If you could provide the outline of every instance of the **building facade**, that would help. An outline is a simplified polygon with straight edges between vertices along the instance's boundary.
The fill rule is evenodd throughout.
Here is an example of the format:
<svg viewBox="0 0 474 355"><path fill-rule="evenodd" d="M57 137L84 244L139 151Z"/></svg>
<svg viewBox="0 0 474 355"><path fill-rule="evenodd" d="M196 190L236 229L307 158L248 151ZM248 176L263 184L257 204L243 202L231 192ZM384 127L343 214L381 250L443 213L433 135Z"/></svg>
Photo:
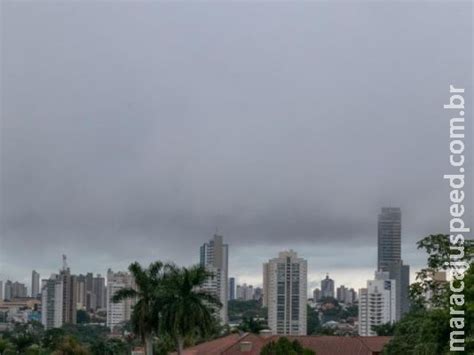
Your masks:
<svg viewBox="0 0 474 355"><path fill-rule="evenodd" d="M242 300L246 301L254 299L255 291L252 285L248 285L245 283L241 285L237 285L236 293L236 297L238 300Z"/></svg>
<svg viewBox="0 0 474 355"><path fill-rule="evenodd" d="M396 281L389 278L389 273L378 271L375 274L375 279L367 281L367 287L359 290L359 336L377 336L376 332L371 327L388 323L392 323L396 321Z"/></svg>
<svg viewBox="0 0 474 355"><path fill-rule="evenodd" d="M62 282L63 298L62 297L63 305L62 315L63 317L63 324L76 324L77 304L77 297L76 299L77 291L77 276L71 275L69 267L61 271L59 276Z"/></svg>
<svg viewBox="0 0 474 355"><path fill-rule="evenodd" d="M32 271L31 286L31 297L36 298L40 293L40 274L34 270Z"/></svg>
<svg viewBox="0 0 474 355"><path fill-rule="evenodd" d="M229 278L229 300L235 300L236 296L236 288L235 279L236 278L233 277Z"/></svg>
<svg viewBox="0 0 474 355"><path fill-rule="evenodd" d="M298 257L297 252L291 251L280 252L278 257L270 260L264 266L264 290L263 288L264 298L268 308L268 324L273 334L286 335L306 335L307 329L307 261Z"/></svg>
<svg viewBox="0 0 474 355"><path fill-rule="evenodd" d="M384 270L391 263L401 261L401 212L400 208L387 207L383 207L380 214L378 216L378 270Z"/></svg>
<svg viewBox="0 0 474 355"><path fill-rule="evenodd" d="M61 327L63 324L63 299L64 295L62 278L58 275L52 275L48 280L44 280L41 292L41 297L42 301L41 306L41 320L43 325L46 329L57 328Z"/></svg>
<svg viewBox="0 0 474 355"><path fill-rule="evenodd" d="M401 209L392 207L383 207L378 217L378 270L388 272L390 279L396 280L397 286L397 293L396 298L397 302L396 319L400 320L402 316L408 312L410 307L409 295L410 275L410 269L409 265L404 265L401 256L401 233L402 229L401 216Z"/></svg>
<svg viewBox="0 0 474 355"><path fill-rule="evenodd" d="M317 301L321 300L322 296L321 291L319 288L315 288L313 291L313 301L315 302L319 302Z"/></svg>
<svg viewBox="0 0 474 355"><path fill-rule="evenodd" d="M334 298L335 296L335 284L333 279L329 278L329 276L327 273L325 280L324 278L321 282L321 292L322 298L329 297Z"/></svg>
<svg viewBox="0 0 474 355"><path fill-rule="evenodd" d="M228 289L229 285L228 274L228 245L223 243L223 236L215 234L213 238L208 243L204 243L200 248L200 265L204 267L214 275L208 279L203 286L203 289L215 295L220 301L222 305L219 311L219 317L222 324L226 324L228 321L228 297L229 293Z"/></svg>
<svg viewBox="0 0 474 355"><path fill-rule="evenodd" d="M129 299L124 300L116 303L112 302L112 298L118 290L126 288L134 288L135 286L133 278L128 272L113 272L110 268L107 273L107 288L106 286L107 294L106 300L107 318L107 327L109 327L111 331L114 331L117 326L124 322L130 320L132 311L133 301Z"/></svg>
<svg viewBox="0 0 474 355"><path fill-rule="evenodd" d="M357 295L356 291L352 288L348 288L343 285L342 285L336 289L336 299L340 302L347 304L352 304L356 301Z"/></svg>

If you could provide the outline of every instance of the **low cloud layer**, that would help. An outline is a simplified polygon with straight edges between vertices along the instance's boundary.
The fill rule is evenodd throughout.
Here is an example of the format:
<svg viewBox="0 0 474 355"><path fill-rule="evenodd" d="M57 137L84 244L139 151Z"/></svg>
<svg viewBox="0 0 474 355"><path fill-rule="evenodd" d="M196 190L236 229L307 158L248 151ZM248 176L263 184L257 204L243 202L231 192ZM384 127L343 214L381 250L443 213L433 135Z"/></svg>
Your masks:
<svg viewBox="0 0 474 355"><path fill-rule="evenodd" d="M448 171L449 115L441 107L447 100L450 83L471 87L471 35L470 3L307 3L303 4L275 3L113 3L2 2L2 74L1 199L2 205L0 278L27 279L33 267L47 274L59 267L61 253L67 253L74 272L104 272L108 267L123 268L132 260L147 262L160 257L186 264L197 262L198 246L211 237L217 227L231 246L231 274L259 281L262 263L282 248L293 248L309 259L314 279L334 270L342 278L354 269L371 270L375 267L376 217L381 206L401 206L403 217L404 259L418 267L424 263L423 255L415 251L415 241L426 234L445 231L448 218L448 189L441 176Z"/></svg>

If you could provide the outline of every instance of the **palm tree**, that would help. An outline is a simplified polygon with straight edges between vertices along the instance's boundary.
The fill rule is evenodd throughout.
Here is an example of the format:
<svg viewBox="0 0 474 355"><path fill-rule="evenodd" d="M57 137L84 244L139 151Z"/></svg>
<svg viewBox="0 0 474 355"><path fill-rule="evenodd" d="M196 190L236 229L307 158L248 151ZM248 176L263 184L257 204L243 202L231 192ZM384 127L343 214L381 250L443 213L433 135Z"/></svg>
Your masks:
<svg viewBox="0 0 474 355"><path fill-rule="evenodd" d="M163 277L168 267L160 261L151 264L146 270L137 262L133 263L129 266L129 270L134 278L136 288L125 288L120 290L115 293L112 299L113 302L119 302L127 299L131 299L136 301L132 311L131 322L134 333L140 336L145 345L147 355L153 355L153 335L158 333L159 320L160 298L158 294Z"/></svg>
<svg viewBox="0 0 474 355"><path fill-rule="evenodd" d="M208 272L205 268L200 266L186 267L181 268L174 266L164 278L164 286L161 293L162 300L161 317L160 323L162 332L171 336L176 344L177 353L181 355L183 351L184 341L185 338L198 335L205 336L212 330L215 323L214 312L222 305L215 296L203 290L201 285L213 274Z"/></svg>

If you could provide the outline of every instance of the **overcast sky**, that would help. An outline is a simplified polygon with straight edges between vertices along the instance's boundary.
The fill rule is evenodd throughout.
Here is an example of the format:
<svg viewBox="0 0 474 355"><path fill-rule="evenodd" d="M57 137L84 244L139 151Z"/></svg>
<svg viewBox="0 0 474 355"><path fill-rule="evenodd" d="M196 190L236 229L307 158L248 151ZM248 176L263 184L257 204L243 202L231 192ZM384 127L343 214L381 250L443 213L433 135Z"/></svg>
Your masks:
<svg viewBox="0 0 474 355"><path fill-rule="evenodd" d="M377 214L382 206L402 207L403 259L415 270L425 263L425 256L416 250L415 242L429 233L445 232L449 216L448 187L441 175L449 172L449 113L441 107L449 99L449 84L471 88L472 13L471 2L307 2L303 3L199 2L115 2L2 1L1 213L0 280L17 279L29 283L32 268L47 277L61 266L61 254L66 253L73 273L106 272L106 268L125 269L131 261L171 260L186 265L198 262L198 246L210 239L217 228L230 246L230 274L242 282L261 284L261 264L282 250L292 248L308 260L310 288L315 286L327 271L339 283L360 288L376 268Z"/></svg>

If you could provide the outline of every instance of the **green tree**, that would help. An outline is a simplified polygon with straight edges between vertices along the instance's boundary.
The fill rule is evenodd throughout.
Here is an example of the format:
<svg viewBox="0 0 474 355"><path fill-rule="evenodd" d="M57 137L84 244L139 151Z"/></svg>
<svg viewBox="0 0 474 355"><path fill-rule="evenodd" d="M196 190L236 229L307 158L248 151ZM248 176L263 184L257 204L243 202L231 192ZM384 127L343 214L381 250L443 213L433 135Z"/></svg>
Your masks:
<svg viewBox="0 0 474 355"><path fill-rule="evenodd" d="M62 340L57 346L55 350L52 355L90 355L90 353L86 347L85 347L80 343L74 337L70 336L65 336Z"/></svg>
<svg viewBox="0 0 474 355"><path fill-rule="evenodd" d="M16 350L14 350L15 348L13 344L6 339L0 338L0 355L5 355L10 352L14 352Z"/></svg>
<svg viewBox="0 0 474 355"><path fill-rule="evenodd" d="M183 353L184 342L187 337L200 336L204 337L211 333L214 323L214 313L221 305L218 299L213 295L202 290L202 286L207 279L214 276L201 266L196 266L188 268L185 267L181 268L174 266L165 279L164 287L162 288L163 306L161 309L161 330L172 338L176 345L176 349L179 355Z"/></svg>
<svg viewBox="0 0 474 355"><path fill-rule="evenodd" d="M228 303L228 310L229 320L233 322L240 321L244 318L267 318L267 308L263 307L261 301L257 300L230 300Z"/></svg>
<svg viewBox="0 0 474 355"><path fill-rule="evenodd" d="M292 343L287 337L280 337L276 342L272 341L265 345L262 349L259 355L315 355L316 353L309 349L305 348L295 339Z"/></svg>
<svg viewBox="0 0 474 355"><path fill-rule="evenodd" d="M94 355L125 355L129 353L129 348L126 342L120 339L113 338L111 339L101 339L93 344L90 348L91 353Z"/></svg>
<svg viewBox="0 0 474 355"><path fill-rule="evenodd" d="M77 323L80 324L89 323L90 321L90 316L88 312L84 310L81 309L76 312L77 316L76 315L77 321Z"/></svg>
<svg viewBox="0 0 474 355"><path fill-rule="evenodd" d="M307 305L307 334L310 335L314 335L320 326L321 326L318 313L316 310Z"/></svg>
<svg viewBox="0 0 474 355"><path fill-rule="evenodd" d="M61 343L63 339L66 335L66 331L64 329L60 328L53 328L45 331L42 341L43 345L47 348L53 350Z"/></svg>
<svg viewBox="0 0 474 355"><path fill-rule="evenodd" d="M257 334L262 330L267 328L266 322L255 319L257 318L252 317L246 318L248 317L244 317L242 321L238 327L238 329L244 332L248 332Z"/></svg>
<svg viewBox="0 0 474 355"><path fill-rule="evenodd" d="M410 292L413 306L410 312L399 322L395 325L394 336L384 349L383 355L397 355L401 354L416 355L449 354L449 339L451 330L449 322L450 316L450 305L449 301L450 293L448 284L436 280L433 276L437 271L446 271L449 267L449 263L451 252L450 248L449 235L438 234L427 236L418 242L418 248L426 251L428 255L427 266L417 274L417 282L411 285ZM472 241L466 240L464 257L460 259L469 267L464 275L465 293L465 317L466 353L474 353L473 331L474 313L474 264L472 263L473 247ZM429 299L425 297L427 292L433 296Z"/></svg>
<svg viewBox="0 0 474 355"><path fill-rule="evenodd" d="M372 330L375 331L378 336L393 336L395 329L395 324L389 322L387 323L375 326L372 326Z"/></svg>
<svg viewBox="0 0 474 355"><path fill-rule="evenodd" d="M450 258L451 252L449 235L441 234L433 234L421 239L417 244L418 249L424 250L428 255L427 266L419 271L416 277L417 281L410 286L410 294L411 302L414 308L426 308L429 302L429 307L446 307L449 303L449 293L448 284L435 279L434 276L438 271L446 271L449 267ZM471 240L465 240L465 246L464 256L459 260L468 263L472 262L472 255L474 255L474 242ZM429 300L424 296L429 293L431 296Z"/></svg>
<svg viewBox="0 0 474 355"><path fill-rule="evenodd" d="M153 355L153 336L158 332L161 304L160 289L164 275L168 267L159 261L151 264L146 270L137 262L133 263L129 266L129 270L134 277L136 288L125 288L117 291L113 297L113 302L119 302L126 299L132 299L136 301L132 311L131 322L134 333L140 336L145 345L147 355Z"/></svg>
<svg viewBox="0 0 474 355"><path fill-rule="evenodd" d="M49 355L50 353L49 351L37 344L34 344L29 347L26 350L24 354L27 355Z"/></svg>

